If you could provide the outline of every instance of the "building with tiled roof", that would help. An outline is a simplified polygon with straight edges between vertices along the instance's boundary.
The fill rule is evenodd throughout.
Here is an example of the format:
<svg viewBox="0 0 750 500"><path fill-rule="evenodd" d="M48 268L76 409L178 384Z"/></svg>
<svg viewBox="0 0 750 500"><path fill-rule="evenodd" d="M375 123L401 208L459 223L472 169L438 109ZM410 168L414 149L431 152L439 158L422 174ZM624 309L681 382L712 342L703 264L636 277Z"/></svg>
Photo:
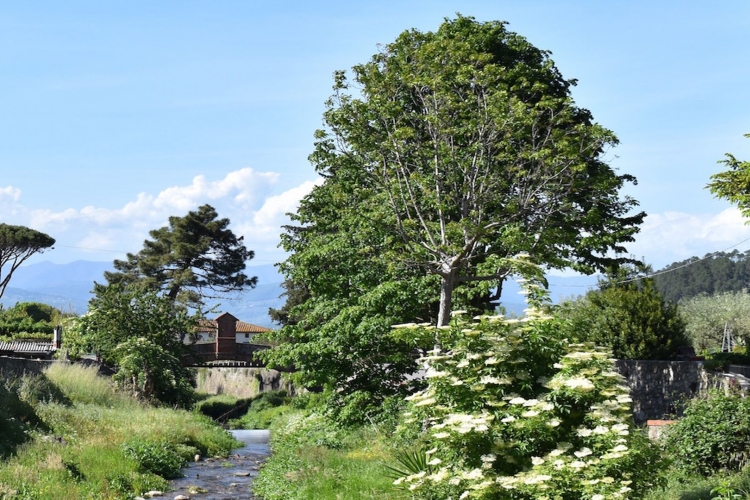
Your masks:
<svg viewBox="0 0 750 500"><path fill-rule="evenodd" d="M215 343L218 330L218 320L223 317L228 316L235 319L235 341L238 343L252 343L254 337L258 334L270 331L270 329L260 326L241 321L235 318L228 313L224 313L213 320L205 319L201 319L196 329L198 336L197 343Z"/></svg>

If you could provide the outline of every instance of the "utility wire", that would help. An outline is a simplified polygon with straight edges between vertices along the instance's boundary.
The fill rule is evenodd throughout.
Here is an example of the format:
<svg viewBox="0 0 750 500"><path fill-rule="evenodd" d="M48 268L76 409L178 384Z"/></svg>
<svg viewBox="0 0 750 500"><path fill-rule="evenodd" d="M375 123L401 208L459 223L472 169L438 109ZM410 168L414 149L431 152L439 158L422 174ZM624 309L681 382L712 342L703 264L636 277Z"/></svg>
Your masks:
<svg viewBox="0 0 750 500"><path fill-rule="evenodd" d="M662 270L657 272L646 275L613 282L615 285L646 279L665 274L688 267L699 262L706 260L718 254L736 247L746 242L750 241L750 237L723 249L707 254L703 257L676 267ZM599 286L597 285L557 285L555 286L570 288L594 288Z"/></svg>

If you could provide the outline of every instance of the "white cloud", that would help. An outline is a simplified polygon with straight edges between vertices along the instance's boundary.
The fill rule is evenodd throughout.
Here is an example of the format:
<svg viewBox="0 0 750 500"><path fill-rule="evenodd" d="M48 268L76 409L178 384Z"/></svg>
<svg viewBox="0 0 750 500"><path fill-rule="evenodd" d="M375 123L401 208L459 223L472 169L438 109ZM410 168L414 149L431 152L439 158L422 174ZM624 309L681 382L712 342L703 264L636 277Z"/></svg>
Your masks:
<svg viewBox="0 0 750 500"><path fill-rule="evenodd" d="M273 172L257 172L249 167L226 173L223 178L213 180L204 175L197 176L187 185L173 186L156 193L141 192L124 205L118 208L89 205L58 210L26 207L19 203L20 190L12 187L0 188L0 200L4 222L26 225L49 234L58 240L55 255L45 254L45 258L51 258L62 262L79 258L105 260L123 257L126 252L138 252L149 231L167 225L168 216L185 214L203 204L208 203L215 207L220 217L229 218L236 234L244 236L246 246L256 251L257 261L278 260L284 256L277 247L282 225L288 223L287 213L296 211L299 202L321 179L309 181L278 194L270 195L281 174Z"/></svg>
<svg viewBox="0 0 750 500"><path fill-rule="evenodd" d="M8 186L4 188L0 188L0 199L8 198L12 201L18 201L21 195L21 190L12 186Z"/></svg>
<svg viewBox="0 0 750 500"><path fill-rule="evenodd" d="M736 208L729 208L717 214L691 214L680 212L667 212L660 214L651 214L645 220L640 233L636 237L636 242L626 246L631 253L651 264L657 269L661 268L673 262L683 260L693 256L701 257L708 253L727 250L750 237L750 226L746 226L746 220ZM750 248L750 242L745 242L735 247L741 252Z"/></svg>
<svg viewBox="0 0 750 500"><path fill-rule="evenodd" d="M319 178L318 181L308 181L296 187L274 196L268 197L260 208L254 212L252 219L247 220L239 226L239 231L244 234L246 241L277 241L281 230L281 226L289 223L289 217L285 214L295 212L301 199L311 191L315 185L321 183L323 179Z"/></svg>

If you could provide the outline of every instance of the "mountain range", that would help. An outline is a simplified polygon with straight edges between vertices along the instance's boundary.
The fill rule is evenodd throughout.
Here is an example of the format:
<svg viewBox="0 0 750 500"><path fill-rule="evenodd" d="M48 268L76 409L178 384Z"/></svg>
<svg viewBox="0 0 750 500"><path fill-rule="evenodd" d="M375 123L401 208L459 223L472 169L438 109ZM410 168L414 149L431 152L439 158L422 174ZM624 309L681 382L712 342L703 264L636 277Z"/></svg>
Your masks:
<svg viewBox="0 0 750 500"><path fill-rule="evenodd" d="M7 307L19 302L39 302L48 304L67 312L82 314L86 312L95 281L104 282L103 272L114 269L111 262L89 261L81 260L65 264L59 264L46 261L19 267L15 272L0 302ZM209 317L227 311L242 321L270 328L279 327L273 323L268 315L268 308L280 308L285 302L281 285L283 279L273 264L247 267L246 274L259 277L257 287L242 292L230 294L208 304L214 308ZM570 277L549 277L552 302L571 296L582 294L596 283L596 277L588 276ZM502 305L510 312L521 314L525 307L517 282L508 280L504 285Z"/></svg>

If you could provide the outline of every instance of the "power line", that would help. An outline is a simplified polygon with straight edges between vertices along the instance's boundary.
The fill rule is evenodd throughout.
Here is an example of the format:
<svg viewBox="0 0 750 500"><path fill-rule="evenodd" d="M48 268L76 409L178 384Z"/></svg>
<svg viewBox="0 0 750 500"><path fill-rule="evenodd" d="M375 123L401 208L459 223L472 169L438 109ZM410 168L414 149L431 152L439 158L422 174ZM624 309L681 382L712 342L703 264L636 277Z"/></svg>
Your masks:
<svg viewBox="0 0 750 500"><path fill-rule="evenodd" d="M744 243L750 241L750 237L723 249L707 254L703 257L676 267L662 270L657 272L646 275L613 282L612 284L621 284L655 277L688 267L699 262L706 260L720 253L723 253ZM557 285L555 286L570 288L587 288L589 289L597 287L599 285Z"/></svg>

